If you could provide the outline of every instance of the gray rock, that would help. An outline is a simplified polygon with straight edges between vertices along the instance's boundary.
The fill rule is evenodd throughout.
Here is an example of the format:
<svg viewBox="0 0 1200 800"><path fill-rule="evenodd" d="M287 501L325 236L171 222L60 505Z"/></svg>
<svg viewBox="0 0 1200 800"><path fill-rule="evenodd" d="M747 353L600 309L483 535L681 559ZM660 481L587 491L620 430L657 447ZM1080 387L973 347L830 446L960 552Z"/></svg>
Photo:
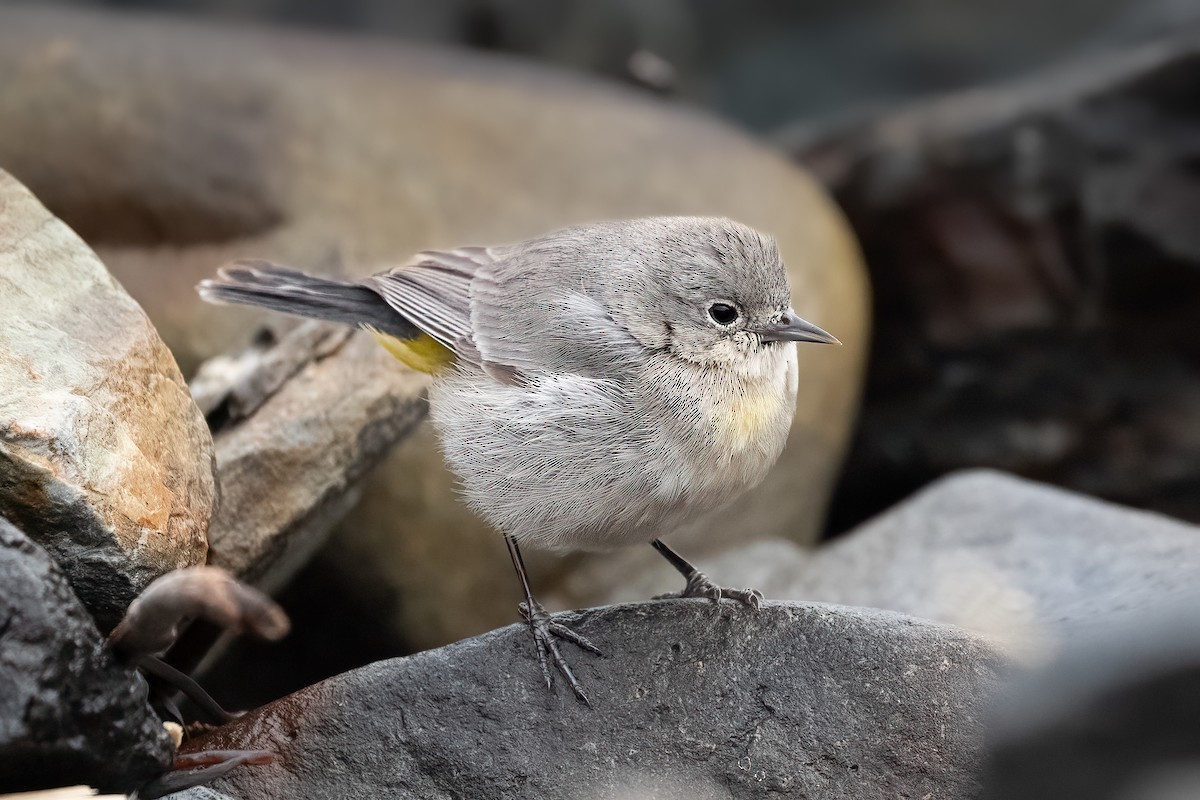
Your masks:
<svg viewBox="0 0 1200 800"><path fill-rule="evenodd" d="M215 501L212 439L171 355L144 314L80 238L7 173L0 171L0 342L0 510L54 556L102 628L112 627L133 597L153 579L170 570L203 562L206 550L205 534Z"/></svg>
<svg viewBox="0 0 1200 800"><path fill-rule="evenodd" d="M595 609L566 617L608 654L603 659L572 651L571 658L592 699L590 709L559 684L553 694L541 683L528 630L516 625L444 648L373 664L309 687L189 743L191 749L266 748L280 754L272 765L241 768L211 788L238 797L750 798L769 794L814 798L974 797L980 711L1006 663L986 641L963 631L880 611L805 604L767 604L760 612L697 601L675 601Z"/></svg>
<svg viewBox="0 0 1200 800"><path fill-rule="evenodd" d="M105 646L93 622L67 583L63 573L46 553L12 525L0 517L0 792L82 783L110 790L130 791L168 768L174 749L167 732L147 702L147 685L135 672L116 663Z"/></svg>
<svg viewBox="0 0 1200 800"><path fill-rule="evenodd" d="M973 629L1000 640L1027 657L1045 657L1066 640L1080 639L1165 606L1186 607L1200 601L1200 528L1155 514L1129 509L991 471L962 472L941 480L901 505L811 553L783 541L757 543L699 565L720 584L757 586L768 597L877 607ZM612 598L619 601L627 592L654 591L649 576ZM657 573L660 587L672 577Z"/></svg>

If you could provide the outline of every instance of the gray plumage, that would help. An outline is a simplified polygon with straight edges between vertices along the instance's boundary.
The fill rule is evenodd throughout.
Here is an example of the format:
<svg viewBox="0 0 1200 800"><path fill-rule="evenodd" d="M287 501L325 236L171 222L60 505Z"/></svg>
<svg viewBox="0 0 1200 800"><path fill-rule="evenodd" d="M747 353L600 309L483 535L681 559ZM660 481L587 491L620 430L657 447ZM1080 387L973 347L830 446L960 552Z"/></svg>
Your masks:
<svg viewBox="0 0 1200 800"><path fill-rule="evenodd" d="M461 478L466 499L499 529L553 548L603 548L657 538L726 503L761 480L783 447L794 409L794 348L719 329L705 316L708 302L728 298L763 322L778 318L789 306L788 282L773 241L731 221L669 218L602 224L567 229L519 246L487 251L490 261L476 268L470 294L471 341L459 345L460 354L483 369L460 369L433 384L430 409L448 464ZM730 422L747 395L766 398L751 437L739 438ZM515 370L517 381L494 379Z"/></svg>
<svg viewBox="0 0 1200 800"><path fill-rule="evenodd" d="M726 503L761 480L784 446L794 407L796 376L792 343L765 341L752 330L780 322L790 309L787 277L773 239L727 219L668 217L578 225L518 245L421 253L409 264L351 283L324 280L264 262L240 262L199 287L206 300L242 303L375 328L404 338L425 332L458 354L457 366L438 375L431 390L431 412L448 464L461 477L465 498L500 530L548 547L599 548L652 539ZM737 324L717 326L707 311L713 301L725 301L740 311Z"/></svg>

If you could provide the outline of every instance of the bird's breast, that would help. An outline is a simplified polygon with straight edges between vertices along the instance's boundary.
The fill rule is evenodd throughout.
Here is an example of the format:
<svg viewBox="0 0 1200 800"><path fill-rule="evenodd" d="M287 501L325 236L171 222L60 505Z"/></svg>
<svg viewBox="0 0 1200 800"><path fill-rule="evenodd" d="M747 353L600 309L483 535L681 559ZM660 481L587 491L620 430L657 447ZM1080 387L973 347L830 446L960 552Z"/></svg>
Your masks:
<svg viewBox="0 0 1200 800"><path fill-rule="evenodd" d="M701 405L714 444L720 452L737 453L748 450L760 453L773 461L786 438L795 409L796 386L794 348L790 348L781 357L773 358L760 373L743 374L730 372L718 373L708 381Z"/></svg>
<svg viewBox="0 0 1200 800"><path fill-rule="evenodd" d="M670 422L658 428L653 449L662 454L664 466L669 463L674 479L659 485L660 492L687 498L697 511L721 506L762 480L783 449L794 413L796 392L793 354L787 348L750 370L683 368L679 377L651 382L660 398L653 404L663 410L653 416Z"/></svg>
<svg viewBox="0 0 1200 800"><path fill-rule="evenodd" d="M741 449L754 446L759 440L776 432L788 411L787 397L783 392L764 383L756 383L733 388L718 394L711 405L710 414L710 423L718 439L723 440L728 448Z"/></svg>

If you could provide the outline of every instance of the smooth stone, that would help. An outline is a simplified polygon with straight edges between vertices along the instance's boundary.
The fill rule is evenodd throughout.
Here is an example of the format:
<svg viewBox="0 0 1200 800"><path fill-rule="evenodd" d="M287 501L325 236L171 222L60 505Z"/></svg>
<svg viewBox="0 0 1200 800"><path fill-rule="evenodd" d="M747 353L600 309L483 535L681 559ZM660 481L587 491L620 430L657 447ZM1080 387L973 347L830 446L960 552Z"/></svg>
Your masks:
<svg viewBox="0 0 1200 800"><path fill-rule="evenodd" d="M831 509L832 531L852 527L941 476L963 468L997 468L1115 502L1200 522L1200 387L1195 378L1200 352L1200 240L1194 212L1200 201L1194 86L1200 84L1200 40L1193 27L1165 25L1158 35L1124 48L1096 48L1086 57L1064 58L1019 79L969 88L825 126L800 123L807 135L791 149L838 197L862 242L877 302L863 413ZM1145 19L1169 19L1191 3L1130 2Z"/></svg>
<svg viewBox="0 0 1200 800"><path fill-rule="evenodd" d="M210 785L210 790L240 797L575 797L750 798L773 794L813 798L975 797L981 711L1008 663L984 640L968 632L876 610L807 604L769 604L757 613L730 604L717 609L703 601L675 601L602 608L559 617L607 653L602 659L563 645L590 698L590 707L578 701L559 679L553 692L541 681L528 629L520 624L415 656L375 663L306 688L187 744L188 749L265 748L280 754L272 765L241 768Z"/></svg>
<svg viewBox="0 0 1200 800"><path fill-rule="evenodd" d="M969 470L951 475L883 514L813 552L781 540L755 543L698 565L722 585L756 587L770 599L814 601L876 607L971 629L1005 643L1013 654L1036 661L1047 659L1068 643L1146 615L1163 606L1185 608L1200 601L1200 528L1156 514L1127 508L990 470ZM607 599L617 602L675 579L651 560L652 568Z"/></svg>
<svg viewBox="0 0 1200 800"><path fill-rule="evenodd" d="M1077 797L1092 800L1186 800L1200 796L1200 635L1193 605L1167 605L1146 611L1069 648L1061 657L1038 673L1022 677L998 697L999 714L990 725L982 779L987 800L1054 800Z"/></svg>

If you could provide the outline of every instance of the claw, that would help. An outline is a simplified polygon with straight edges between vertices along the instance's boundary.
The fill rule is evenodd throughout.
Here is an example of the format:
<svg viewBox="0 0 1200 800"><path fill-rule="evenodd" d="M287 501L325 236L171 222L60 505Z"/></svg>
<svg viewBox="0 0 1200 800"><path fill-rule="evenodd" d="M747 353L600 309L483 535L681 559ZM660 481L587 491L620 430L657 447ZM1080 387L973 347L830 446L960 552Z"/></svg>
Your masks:
<svg viewBox="0 0 1200 800"><path fill-rule="evenodd" d="M596 655L602 655L601 650L585 637L554 621L536 600L532 604L525 602L519 603L518 608L523 618L528 622L535 641L541 671L548 688L553 688L553 674L550 668L550 661L570 686L577 697L586 705L590 706L590 702L581 685L560 651L557 639L568 641L583 649Z"/></svg>
<svg viewBox="0 0 1200 800"><path fill-rule="evenodd" d="M730 599L741 603L755 610L759 610L764 596L756 589L740 589L724 588L715 584L702 573L695 570L688 578L685 588L681 591L657 596L655 599L694 598L704 598L718 604L723 599Z"/></svg>

